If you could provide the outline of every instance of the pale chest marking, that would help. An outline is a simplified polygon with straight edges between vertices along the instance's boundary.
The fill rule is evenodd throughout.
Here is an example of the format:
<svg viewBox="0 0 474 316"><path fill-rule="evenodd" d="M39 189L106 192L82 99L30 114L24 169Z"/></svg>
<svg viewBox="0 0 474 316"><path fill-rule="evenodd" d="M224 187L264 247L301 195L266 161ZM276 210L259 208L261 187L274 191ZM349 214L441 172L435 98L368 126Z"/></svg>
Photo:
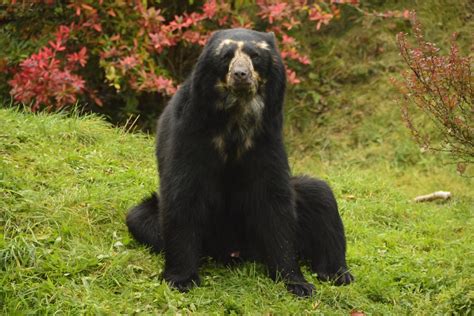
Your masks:
<svg viewBox="0 0 474 316"><path fill-rule="evenodd" d="M224 160L227 160L230 153L234 152L237 159L253 147L255 135L261 127L261 122L264 105L264 100L259 94L249 101L231 106L232 107L236 107L236 112L230 118L222 132L214 137L212 141L215 148ZM239 100L231 100L227 102L243 102Z"/></svg>

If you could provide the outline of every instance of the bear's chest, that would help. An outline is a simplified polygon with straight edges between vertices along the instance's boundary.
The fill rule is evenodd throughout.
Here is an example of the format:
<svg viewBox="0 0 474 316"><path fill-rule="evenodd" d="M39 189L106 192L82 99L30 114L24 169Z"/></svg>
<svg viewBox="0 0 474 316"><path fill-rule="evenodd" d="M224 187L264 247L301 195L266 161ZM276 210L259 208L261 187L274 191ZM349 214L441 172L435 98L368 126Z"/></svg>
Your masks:
<svg viewBox="0 0 474 316"><path fill-rule="evenodd" d="M256 97L246 102L241 102L235 101L235 104L227 104L228 115L223 123L222 128L217 131L212 140L213 145L219 154L221 158L225 161L229 159L238 159L254 146L255 137L261 128L262 115L264 106L264 100L259 96Z"/></svg>

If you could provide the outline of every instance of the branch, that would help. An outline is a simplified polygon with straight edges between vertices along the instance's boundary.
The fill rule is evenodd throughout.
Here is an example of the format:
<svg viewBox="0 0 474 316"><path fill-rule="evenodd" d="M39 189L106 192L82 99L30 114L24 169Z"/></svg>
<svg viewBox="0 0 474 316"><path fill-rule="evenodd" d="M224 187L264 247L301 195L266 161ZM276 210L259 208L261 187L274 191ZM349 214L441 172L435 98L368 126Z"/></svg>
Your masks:
<svg viewBox="0 0 474 316"><path fill-rule="evenodd" d="M451 198L452 195L451 192L443 191L439 191L426 195L419 196L415 198L414 199L415 202L427 202L439 199L446 200L450 198Z"/></svg>

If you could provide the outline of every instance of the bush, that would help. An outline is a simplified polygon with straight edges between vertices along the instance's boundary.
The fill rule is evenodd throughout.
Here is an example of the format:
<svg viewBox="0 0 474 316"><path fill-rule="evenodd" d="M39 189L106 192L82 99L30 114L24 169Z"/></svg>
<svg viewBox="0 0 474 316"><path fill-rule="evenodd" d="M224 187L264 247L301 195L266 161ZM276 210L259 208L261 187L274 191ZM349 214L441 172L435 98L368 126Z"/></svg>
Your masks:
<svg viewBox="0 0 474 316"><path fill-rule="evenodd" d="M298 84L301 80L297 74L302 65L310 64L310 59L304 52L309 50L297 40L298 35L311 29L318 30L340 15L340 6L345 4L356 5L358 0L319 0L310 3L304 0L282 1L261 0L232 2L211 0L203 1L106 1L78 0L64 4L58 1L43 0L39 1L12 1L6 8L7 15L0 17L5 23L0 32L14 39L2 60L8 65L10 92L15 101L32 104L33 111L40 108L57 109L77 102L88 103L90 110L102 106L110 112L123 112L124 116L142 111L144 106L149 106L156 110L158 104L162 106L190 70L198 54L211 32L217 29L235 27L245 27L263 31L273 31L279 39L282 56L286 62L289 84ZM13 48L25 42L29 42L26 48L31 51L26 58L19 57L18 53L25 54L25 50Z"/></svg>
<svg viewBox="0 0 474 316"><path fill-rule="evenodd" d="M410 69L403 73L403 81L393 81L403 97L401 102L403 119L417 141L424 150L448 151L458 163L458 169L462 174L466 165L474 163L474 94L471 67L471 60L469 56L463 57L455 41L456 34L454 34L448 54L444 55L436 45L425 40L421 26L413 11L412 16L413 33L415 38L415 46L410 46L405 33L398 33L397 40L402 58ZM422 120L416 120L420 113Z"/></svg>

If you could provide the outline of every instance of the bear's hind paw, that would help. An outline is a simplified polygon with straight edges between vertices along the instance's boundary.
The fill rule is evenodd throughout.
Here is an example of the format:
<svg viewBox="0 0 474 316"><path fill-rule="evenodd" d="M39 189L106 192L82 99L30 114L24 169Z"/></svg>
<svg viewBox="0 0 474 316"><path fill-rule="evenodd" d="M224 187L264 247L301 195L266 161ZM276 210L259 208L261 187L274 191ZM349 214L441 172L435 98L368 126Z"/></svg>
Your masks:
<svg viewBox="0 0 474 316"><path fill-rule="evenodd" d="M287 283L286 286L289 292L290 292L299 297L308 297L312 296L315 291L315 287L313 284L305 282L300 282L296 283Z"/></svg>
<svg viewBox="0 0 474 316"><path fill-rule="evenodd" d="M199 286L200 284L200 279L198 275L196 274L192 274L191 276L187 277L183 277L176 275L167 275L165 274L164 278L166 282L167 282L169 286L180 291L181 292L187 292L192 288L195 286Z"/></svg>
<svg viewBox="0 0 474 316"><path fill-rule="evenodd" d="M354 281L355 279L353 275L345 268L344 268L335 273L319 272L317 272L317 276L320 281L325 282L332 282L337 286L348 285Z"/></svg>

